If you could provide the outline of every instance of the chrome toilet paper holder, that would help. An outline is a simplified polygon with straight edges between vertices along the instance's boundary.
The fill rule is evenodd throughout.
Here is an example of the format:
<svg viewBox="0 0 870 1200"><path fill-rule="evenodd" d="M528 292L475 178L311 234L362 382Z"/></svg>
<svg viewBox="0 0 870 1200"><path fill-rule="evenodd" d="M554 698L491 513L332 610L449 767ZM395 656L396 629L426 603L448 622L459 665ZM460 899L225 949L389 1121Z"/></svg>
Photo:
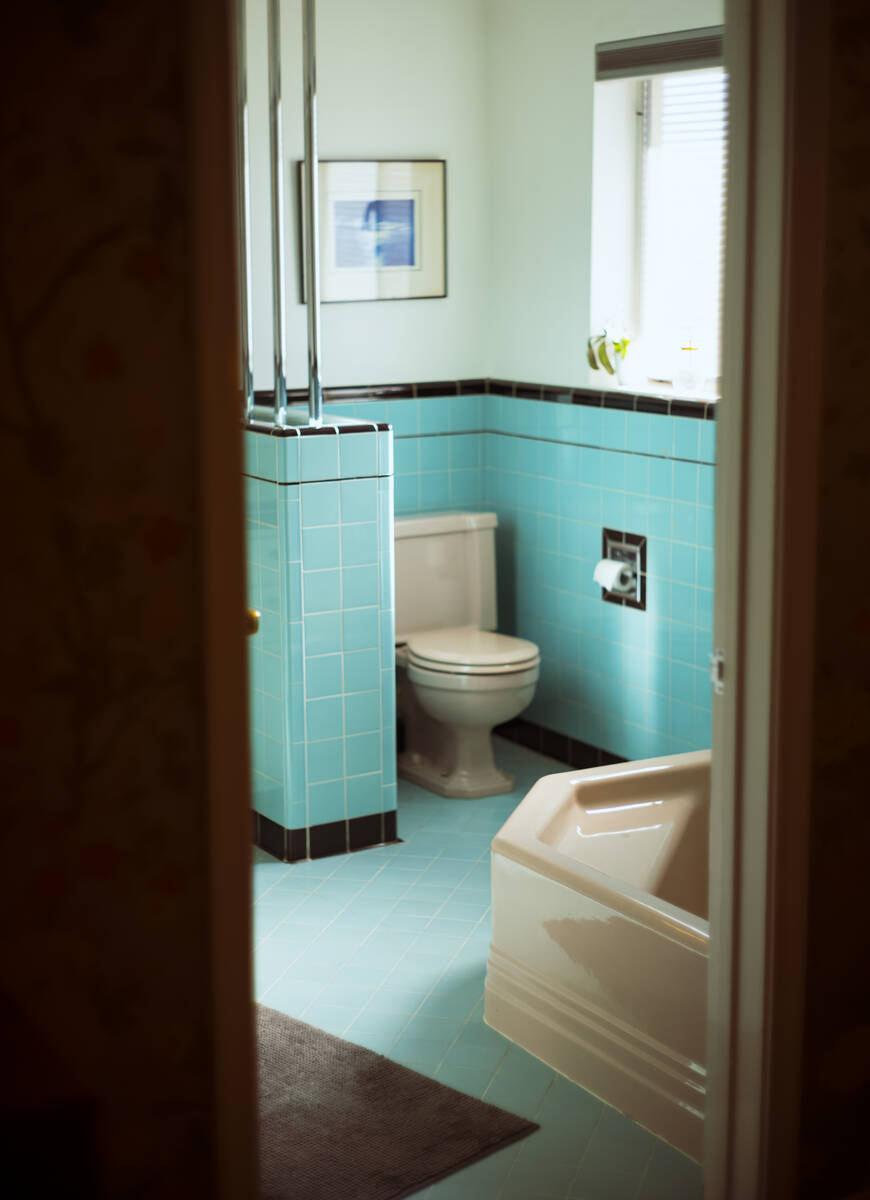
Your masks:
<svg viewBox="0 0 870 1200"><path fill-rule="evenodd" d="M602 600L644 610L646 606L646 536L605 528L602 531L602 560L625 564L630 573L622 572L608 588L602 588Z"/></svg>

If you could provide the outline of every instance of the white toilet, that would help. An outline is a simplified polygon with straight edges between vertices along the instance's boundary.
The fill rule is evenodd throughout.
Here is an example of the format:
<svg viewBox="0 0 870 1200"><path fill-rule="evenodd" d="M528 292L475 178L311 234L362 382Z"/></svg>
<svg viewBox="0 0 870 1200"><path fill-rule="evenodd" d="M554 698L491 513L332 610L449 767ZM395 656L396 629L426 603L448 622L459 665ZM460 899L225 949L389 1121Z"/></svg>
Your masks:
<svg viewBox="0 0 870 1200"><path fill-rule="evenodd" d="M396 634L399 712L404 721L405 747L398 760L398 775L444 796L472 798L512 791L514 778L497 768L492 755L491 728L517 716L531 703L539 673L539 651L535 643L496 633L495 513L448 512L398 518L395 523L396 575Z"/></svg>

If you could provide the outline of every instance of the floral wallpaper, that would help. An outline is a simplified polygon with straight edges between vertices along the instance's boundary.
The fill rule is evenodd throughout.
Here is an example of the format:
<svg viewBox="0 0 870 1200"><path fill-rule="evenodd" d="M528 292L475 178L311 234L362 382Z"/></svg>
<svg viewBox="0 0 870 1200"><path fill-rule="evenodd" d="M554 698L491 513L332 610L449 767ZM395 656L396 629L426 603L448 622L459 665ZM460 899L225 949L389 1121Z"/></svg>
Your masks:
<svg viewBox="0 0 870 1200"><path fill-rule="evenodd" d="M867 765L870 748L870 603L865 568L858 567L856 586L843 586L842 580L854 576L856 559L867 555L870 502L870 407L866 401L870 374L870 101L870 10L864 0L835 0L830 4L832 47L828 133L828 202L825 233L827 269L824 337L833 354L823 387L816 605L814 778L810 860L802 1140L802 1195L811 1198L851 1196L870 1184L866 1139L870 1118L870 932L867 919L867 856L870 845L870 788Z"/></svg>
<svg viewBox="0 0 870 1200"><path fill-rule="evenodd" d="M197 443L193 406L191 213L186 78L190 5L166 0L88 0L77 5L19 4L4 15L4 69L0 78L0 373L2 380L3 557L6 609L0 711L4 835L0 841L0 1005L4 1011L2 1057L23 1146L43 1149L33 1174L53 1171L52 1132L69 1125L57 1115L78 1112L78 1151L93 1173L92 1195L182 1197L211 1194L210 1025L199 566L196 537Z"/></svg>

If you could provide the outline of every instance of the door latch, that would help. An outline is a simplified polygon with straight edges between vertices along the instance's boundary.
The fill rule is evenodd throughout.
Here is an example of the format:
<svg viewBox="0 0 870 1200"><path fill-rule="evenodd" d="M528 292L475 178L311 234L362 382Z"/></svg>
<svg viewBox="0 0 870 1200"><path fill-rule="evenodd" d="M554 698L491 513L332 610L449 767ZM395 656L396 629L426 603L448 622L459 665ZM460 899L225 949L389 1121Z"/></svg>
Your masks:
<svg viewBox="0 0 870 1200"><path fill-rule="evenodd" d="M724 681L725 675L725 654L723 650L717 649L710 656L710 678L712 685L714 694L719 695L723 694L725 685Z"/></svg>

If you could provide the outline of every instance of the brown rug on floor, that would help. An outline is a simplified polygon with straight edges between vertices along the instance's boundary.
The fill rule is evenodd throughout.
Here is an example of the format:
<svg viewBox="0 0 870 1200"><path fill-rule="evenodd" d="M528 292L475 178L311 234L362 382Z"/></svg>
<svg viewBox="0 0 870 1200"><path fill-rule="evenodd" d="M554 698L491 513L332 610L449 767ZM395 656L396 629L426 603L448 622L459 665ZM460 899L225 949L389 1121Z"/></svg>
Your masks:
<svg viewBox="0 0 870 1200"><path fill-rule="evenodd" d="M369 1051L260 1004L257 1008L260 1188L260 1200L392 1200L410 1195L440 1178L536 1130L538 1125L454 1090Z"/></svg>

